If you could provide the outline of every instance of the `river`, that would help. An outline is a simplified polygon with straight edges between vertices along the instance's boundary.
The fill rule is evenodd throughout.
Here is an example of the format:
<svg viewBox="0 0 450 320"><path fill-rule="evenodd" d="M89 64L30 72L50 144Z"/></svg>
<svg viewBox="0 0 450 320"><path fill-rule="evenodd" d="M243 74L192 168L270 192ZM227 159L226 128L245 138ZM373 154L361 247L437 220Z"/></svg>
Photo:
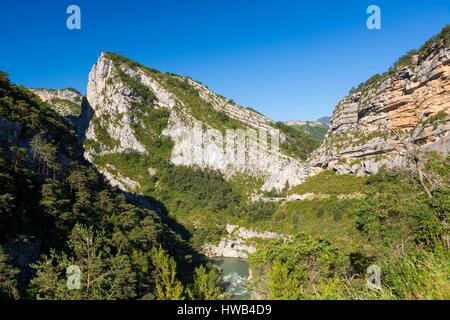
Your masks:
<svg viewBox="0 0 450 320"><path fill-rule="evenodd" d="M221 269L223 285L224 285L226 293L231 294L231 300L247 300L251 297L247 289L247 283L249 276L249 269L247 261L241 259L233 258L221 258L212 259L213 263Z"/></svg>

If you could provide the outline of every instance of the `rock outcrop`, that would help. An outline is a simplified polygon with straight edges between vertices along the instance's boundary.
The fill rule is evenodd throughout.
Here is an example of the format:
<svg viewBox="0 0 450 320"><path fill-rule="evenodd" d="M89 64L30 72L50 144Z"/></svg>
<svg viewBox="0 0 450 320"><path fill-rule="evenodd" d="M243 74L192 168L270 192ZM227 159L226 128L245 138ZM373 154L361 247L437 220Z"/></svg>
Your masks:
<svg viewBox="0 0 450 320"><path fill-rule="evenodd" d="M205 244L202 249L202 252L209 257L221 257L245 259L251 254L256 252L256 248L251 244L251 240L258 239L276 239L282 241L291 241L292 237L272 232L259 232L235 225L227 224L226 229L228 235L222 239L218 244Z"/></svg>
<svg viewBox="0 0 450 320"><path fill-rule="evenodd" d="M385 74L374 77L339 103L333 114L325 142L311 157L310 165L325 168L331 168L340 173L368 174L377 172L382 165L392 167L405 165L405 160L400 154L402 136L410 143L426 150L434 150L446 153L449 149L450 117L450 48L444 34L444 40L421 49L418 54L409 54L402 59L403 63L395 66Z"/></svg>
<svg viewBox="0 0 450 320"><path fill-rule="evenodd" d="M428 42L418 51L404 57L386 73L371 78L339 103L332 116L326 138L321 147L312 154L306 162L302 162L280 151L277 144L271 144L271 139L278 138L282 144L289 137L279 133L274 122L250 108L245 108L215 93L197 81L173 74L163 74L113 53L102 53L89 75L87 96L83 101L80 94L70 89L59 90L33 89L34 93L54 107L59 113L72 121L85 142L85 157L96 165L112 183L125 191L140 194L145 179L157 180L161 169L150 163L141 174L133 175L133 168L118 166L103 158L101 164L96 160L100 157L138 153L159 164L161 159L174 165L213 169L222 173L228 179L240 174L263 181L261 191L282 190L288 185L292 187L300 184L308 177L326 169L332 169L339 173L364 175L377 172L381 166L393 167L406 165L406 159L399 153L400 135L425 151L434 150L445 154L449 152L450 112L450 53L449 26L443 32ZM286 123L293 126L321 126L320 122L291 121ZM247 133L247 138L239 140L238 131ZM170 155L165 159L163 153L170 147ZM260 146L265 146L267 153L259 153ZM230 136L232 143L226 144Z"/></svg>
<svg viewBox="0 0 450 320"><path fill-rule="evenodd" d="M171 74L163 74L113 54L103 53L90 72L87 93L87 101L94 113L86 134L86 159L95 163L95 157L112 154L136 152L151 157L154 151L146 139L154 139L158 136L168 136L172 142L170 162L175 165L213 169L222 172L228 179L238 173L264 179L263 190L282 190L288 183L291 187L300 184L313 168L306 168L297 160L284 154L277 148L272 150L269 137L274 137L283 142L285 138L273 125L272 121L252 110L239 106L233 102L214 93L206 87L189 78ZM254 150L253 140L239 141L234 135L235 143L233 153L227 153L226 140L230 131L235 129L246 130L252 134L259 134L258 139L267 145L267 156L250 155ZM160 132L149 120L158 109L161 114L167 113L168 117L167 123ZM123 173L121 179L114 179L110 171L103 165L99 170L105 173L114 185L127 187L122 178L134 179ZM239 151L244 153L244 160L236 156ZM197 136L201 137L200 145L194 143Z"/></svg>
<svg viewBox="0 0 450 320"><path fill-rule="evenodd" d="M15 143L16 141L19 137L22 130L22 125L19 123L11 121L6 118L0 116L0 142L2 142Z"/></svg>
<svg viewBox="0 0 450 320"><path fill-rule="evenodd" d="M29 89L42 100L52 106L57 113L64 117L71 116L79 117L81 111L82 95L78 92L73 89L64 89L58 90L46 89L42 89Z"/></svg>

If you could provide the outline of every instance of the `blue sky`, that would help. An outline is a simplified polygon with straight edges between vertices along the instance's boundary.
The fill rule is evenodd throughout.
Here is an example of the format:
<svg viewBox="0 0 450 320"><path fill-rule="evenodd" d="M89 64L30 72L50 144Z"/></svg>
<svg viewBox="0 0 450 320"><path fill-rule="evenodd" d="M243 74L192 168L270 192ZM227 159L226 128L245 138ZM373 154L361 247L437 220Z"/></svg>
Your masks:
<svg viewBox="0 0 450 320"><path fill-rule="evenodd" d="M312 120L331 114L337 102L346 95L349 89L374 74L383 72L400 56L410 49L418 47L450 21L450 4L448 0L399 1L395 0L300 1L274 0L141 0L84 0L24 1L3 1L0 10L0 28L2 35L0 53L0 70L6 71L13 81L31 87L45 87L54 88L73 87L85 93L88 73L101 51L112 51L120 53L151 67L192 77L207 85L215 91L245 106L253 107L275 120L305 119ZM371 4L380 5L382 15L382 30L368 30L366 26L366 9ZM80 6L82 15L81 30L67 30L66 25L66 8L72 3Z"/></svg>

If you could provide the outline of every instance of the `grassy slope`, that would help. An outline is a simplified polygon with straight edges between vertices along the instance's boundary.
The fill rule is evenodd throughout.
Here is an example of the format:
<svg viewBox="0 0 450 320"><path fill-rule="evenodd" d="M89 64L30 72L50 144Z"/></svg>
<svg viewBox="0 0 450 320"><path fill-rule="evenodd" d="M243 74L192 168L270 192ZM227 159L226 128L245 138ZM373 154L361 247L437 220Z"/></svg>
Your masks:
<svg viewBox="0 0 450 320"><path fill-rule="evenodd" d="M328 126L324 125L317 126L305 125L294 125L293 128L301 132L305 133L309 135L316 140L322 142L325 138L325 136L328 130Z"/></svg>

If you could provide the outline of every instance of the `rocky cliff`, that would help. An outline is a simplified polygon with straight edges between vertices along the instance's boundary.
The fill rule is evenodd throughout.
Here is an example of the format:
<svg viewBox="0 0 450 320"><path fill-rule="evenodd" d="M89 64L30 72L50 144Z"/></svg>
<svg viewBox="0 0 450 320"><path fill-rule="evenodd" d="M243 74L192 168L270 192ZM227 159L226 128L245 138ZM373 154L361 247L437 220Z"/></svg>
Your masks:
<svg viewBox="0 0 450 320"><path fill-rule="evenodd" d="M449 151L450 113L450 30L447 26L443 31L418 50L409 53L400 59L389 71L382 75L376 75L351 92L351 94L338 103L332 117L326 140L311 158L310 165L334 169L340 173L350 173L363 174L377 172L382 165L390 167L404 164L404 159L399 155L400 139L406 139L410 143L426 150L435 150L446 153Z"/></svg>
<svg viewBox="0 0 450 320"><path fill-rule="evenodd" d="M57 113L64 117L69 116L79 116L81 112L82 95L74 89L63 89L59 90L45 89L37 88L39 89L30 89L33 93L37 95L42 101L49 103Z"/></svg>
<svg viewBox="0 0 450 320"><path fill-rule="evenodd" d="M83 105L80 117L74 122L80 135L85 135L85 156L115 185L126 191L143 193L148 180L157 181L160 172L166 170L169 165L186 166L219 171L228 179L240 174L260 181L259 186L263 191L278 190L299 185L308 177L324 169L333 169L339 173L368 174L377 172L382 165L390 167L405 165L405 159L399 154L400 136L424 150L435 150L445 153L449 152L450 110L450 29L446 28L420 48L405 55L387 72L373 77L355 89L337 105L331 119L325 141L304 163L276 144L271 146L271 140L278 138L281 144L291 141L290 136L277 130L283 127L250 108L245 108L213 92L202 84L190 78L168 73L164 74L114 53L102 53L90 72L85 103L81 103L82 96L70 89L60 90L34 89L34 93L49 103L63 116L78 116ZM281 125L309 134L322 142L324 132L315 132L324 127L318 122L305 123L293 121ZM129 159L137 154L142 158L137 166L129 163ZM239 139L238 132L250 133L245 139ZM261 156L258 148L265 145L267 153ZM226 144L230 136L232 143Z"/></svg>
<svg viewBox="0 0 450 320"><path fill-rule="evenodd" d="M242 107L227 99L214 93L203 85L189 78L171 74L164 74L112 53L103 53L90 72L87 93L87 100L94 113L86 134L86 158L96 164L99 168L112 183L128 191L140 192L142 179L151 179L158 176L158 170L164 170L164 160L175 165L208 168L222 172L228 178L241 174L263 180L261 188L265 190L281 190L287 185L292 186L300 184L313 168L305 168L300 161L281 152L276 144L272 145L271 138L283 142L287 138L275 128L271 120L252 110ZM119 154L136 154L143 155L155 163L155 167L149 167L144 170L155 174L131 176L118 168L110 159L117 158ZM246 133L248 129L268 150L267 156L255 156L255 142L249 138L240 141L236 135L239 131ZM244 155L244 160L236 156L241 151ZM231 134L232 142L231 146L226 143ZM195 143L200 136L201 144ZM227 152L229 147L233 147L232 152ZM169 157L164 156L169 150Z"/></svg>

